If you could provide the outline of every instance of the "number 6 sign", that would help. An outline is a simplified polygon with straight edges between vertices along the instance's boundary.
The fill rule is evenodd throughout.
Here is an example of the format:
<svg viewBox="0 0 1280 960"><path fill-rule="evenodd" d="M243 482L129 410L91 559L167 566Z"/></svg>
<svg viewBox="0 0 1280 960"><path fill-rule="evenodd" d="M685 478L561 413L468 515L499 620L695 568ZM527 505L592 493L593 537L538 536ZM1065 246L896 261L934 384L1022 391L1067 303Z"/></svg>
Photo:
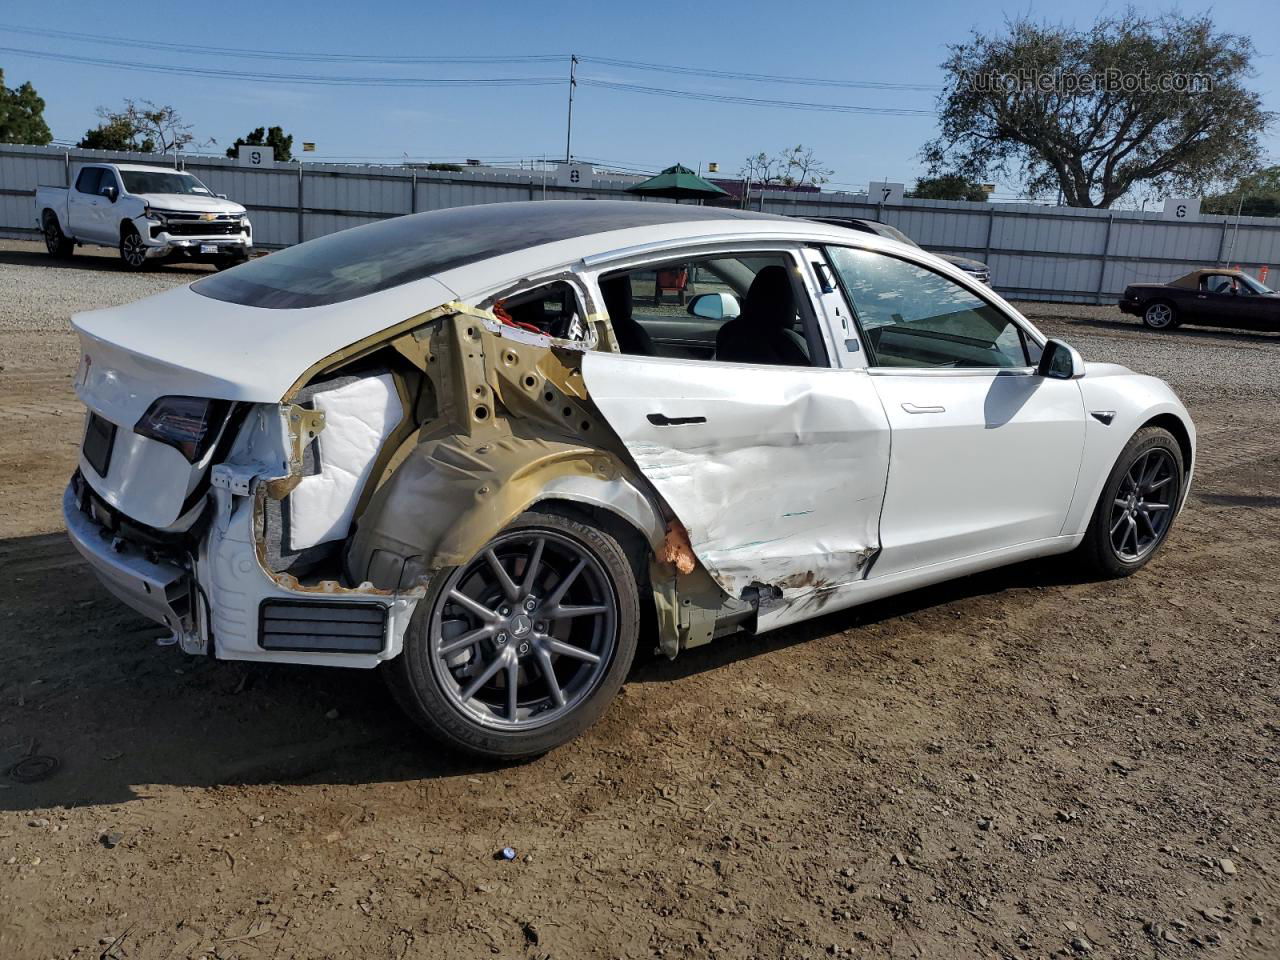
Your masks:
<svg viewBox="0 0 1280 960"><path fill-rule="evenodd" d="M1163 219L1170 220L1192 221L1199 219L1201 198L1174 198L1165 200L1163 214Z"/></svg>

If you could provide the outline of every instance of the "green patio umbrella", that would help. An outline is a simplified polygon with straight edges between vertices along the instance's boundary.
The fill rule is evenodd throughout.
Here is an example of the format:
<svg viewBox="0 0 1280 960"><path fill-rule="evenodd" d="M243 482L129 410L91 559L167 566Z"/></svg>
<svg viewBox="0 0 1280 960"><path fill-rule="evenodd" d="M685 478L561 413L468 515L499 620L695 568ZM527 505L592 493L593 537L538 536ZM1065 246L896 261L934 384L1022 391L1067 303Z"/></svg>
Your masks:
<svg viewBox="0 0 1280 960"><path fill-rule="evenodd" d="M627 192L635 193L646 196L675 199L708 199L728 195L726 191L704 179L682 165L677 164L664 170L656 176L627 188Z"/></svg>

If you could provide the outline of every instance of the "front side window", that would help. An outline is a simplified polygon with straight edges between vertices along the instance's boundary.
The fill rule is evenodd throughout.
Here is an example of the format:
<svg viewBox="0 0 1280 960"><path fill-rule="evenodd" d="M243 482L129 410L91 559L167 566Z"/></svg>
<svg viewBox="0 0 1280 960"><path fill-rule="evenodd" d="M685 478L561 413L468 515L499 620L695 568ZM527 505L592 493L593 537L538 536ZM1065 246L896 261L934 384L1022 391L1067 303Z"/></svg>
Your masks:
<svg viewBox="0 0 1280 960"><path fill-rule="evenodd" d="M98 167L85 167L79 173L76 182L76 190L81 193L93 195L97 195L103 169Z"/></svg>
<svg viewBox="0 0 1280 960"><path fill-rule="evenodd" d="M961 368L1024 367L1033 364L1040 349L1011 318L963 286L923 266L880 253L843 247L826 248L860 324L874 367L946 367Z"/></svg>
<svg viewBox="0 0 1280 960"><path fill-rule="evenodd" d="M194 176L176 171L148 171L122 170L121 175L127 192L134 195L167 194L209 196L212 192Z"/></svg>
<svg viewBox="0 0 1280 960"><path fill-rule="evenodd" d="M639 269L605 274L598 283L621 352L643 355L789 366L825 366L827 362L814 326L814 315L790 254L754 253L741 255L679 259Z"/></svg>

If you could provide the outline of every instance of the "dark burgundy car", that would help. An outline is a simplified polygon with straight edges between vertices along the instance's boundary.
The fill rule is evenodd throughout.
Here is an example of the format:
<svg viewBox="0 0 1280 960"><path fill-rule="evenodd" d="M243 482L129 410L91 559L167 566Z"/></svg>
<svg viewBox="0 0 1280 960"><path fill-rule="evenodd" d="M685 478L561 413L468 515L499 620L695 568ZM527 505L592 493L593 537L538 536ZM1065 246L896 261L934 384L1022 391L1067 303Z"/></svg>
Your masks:
<svg viewBox="0 0 1280 960"><path fill-rule="evenodd" d="M1146 325L1153 329L1168 329L1184 323L1280 330L1280 295L1243 271L1223 268L1201 268L1166 284L1134 284L1127 286L1118 305L1122 311L1141 317Z"/></svg>

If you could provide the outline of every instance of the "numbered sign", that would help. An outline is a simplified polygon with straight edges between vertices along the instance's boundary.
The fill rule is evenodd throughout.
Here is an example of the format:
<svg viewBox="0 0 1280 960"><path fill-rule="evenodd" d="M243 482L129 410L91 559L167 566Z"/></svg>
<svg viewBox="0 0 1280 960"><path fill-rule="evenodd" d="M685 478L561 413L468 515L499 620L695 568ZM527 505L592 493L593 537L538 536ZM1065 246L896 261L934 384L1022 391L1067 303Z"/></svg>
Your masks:
<svg viewBox="0 0 1280 960"><path fill-rule="evenodd" d="M873 182L869 184L868 197L870 203L892 205L901 204L904 198L905 188L904 183L882 182Z"/></svg>
<svg viewBox="0 0 1280 960"><path fill-rule="evenodd" d="M594 182L594 168L588 164L568 163L560 164L557 174L557 185L564 187L592 187Z"/></svg>
<svg viewBox="0 0 1280 960"><path fill-rule="evenodd" d="M1163 212L1163 219L1187 221L1198 220L1200 215L1201 198L1185 198L1181 199L1166 199Z"/></svg>
<svg viewBox="0 0 1280 960"><path fill-rule="evenodd" d="M240 144L237 155L239 165L244 167L265 168L270 168L274 166L274 149L270 146Z"/></svg>

